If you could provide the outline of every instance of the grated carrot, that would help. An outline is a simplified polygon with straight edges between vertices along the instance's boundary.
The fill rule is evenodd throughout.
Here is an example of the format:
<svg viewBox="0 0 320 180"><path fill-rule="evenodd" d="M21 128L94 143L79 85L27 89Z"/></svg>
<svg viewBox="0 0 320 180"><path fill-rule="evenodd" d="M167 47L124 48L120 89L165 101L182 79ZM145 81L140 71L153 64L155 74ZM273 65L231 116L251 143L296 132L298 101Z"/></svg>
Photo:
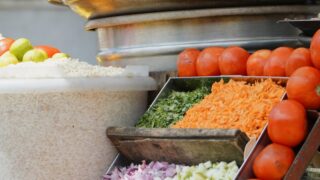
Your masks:
<svg viewBox="0 0 320 180"><path fill-rule="evenodd" d="M170 127L175 128L211 128L234 129L239 129L247 134L250 138L257 138L262 131L268 120L268 115L272 108L276 103L280 102L281 98L285 92L285 89L270 79L260 82L256 82L253 84L248 84L244 81L238 81L230 80L227 84L222 81L212 84L211 94L207 95L204 99L190 108L182 119Z"/></svg>

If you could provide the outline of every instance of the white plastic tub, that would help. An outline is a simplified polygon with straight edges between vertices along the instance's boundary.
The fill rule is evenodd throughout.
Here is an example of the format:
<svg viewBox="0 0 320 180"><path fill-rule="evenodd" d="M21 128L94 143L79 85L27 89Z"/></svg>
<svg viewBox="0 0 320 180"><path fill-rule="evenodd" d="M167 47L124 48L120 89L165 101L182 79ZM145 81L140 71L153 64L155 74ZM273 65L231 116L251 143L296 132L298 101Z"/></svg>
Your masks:
<svg viewBox="0 0 320 180"><path fill-rule="evenodd" d="M99 180L115 157L116 151L106 137L106 127L111 126L132 126L139 117L145 111L147 100L147 91L155 89L156 85L155 81L148 77L137 77L133 78L123 77L105 77L101 78L80 78L58 79L0 79L0 180Z"/></svg>

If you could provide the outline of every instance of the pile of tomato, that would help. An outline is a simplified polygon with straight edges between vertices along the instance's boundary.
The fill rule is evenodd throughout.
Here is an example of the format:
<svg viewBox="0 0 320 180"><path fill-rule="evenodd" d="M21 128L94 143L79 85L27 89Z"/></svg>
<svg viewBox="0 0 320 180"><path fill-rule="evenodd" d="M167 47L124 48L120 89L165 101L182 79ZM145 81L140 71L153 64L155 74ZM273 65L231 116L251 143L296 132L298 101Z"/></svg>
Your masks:
<svg viewBox="0 0 320 180"><path fill-rule="evenodd" d="M255 159L253 165L253 171L257 178L262 179L280 179L285 176L286 173L290 167L295 157L295 154L292 148L300 145L304 140L307 134L308 124L306 113L307 109L319 110L320 106L320 71L313 67L307 66L303 66L294 71L289 78L286 88L288 99L281 102L274 106L269 115L268 120L268 127L267 129L268 135L272 143L264 148Z"/></svg>
<svg viewBox="0 0 320 180"><path fill-rule="evenodd" d="M225 48L221 47L209 47L201 51L192 48L186 49L179 54L177 62L178 75L182 77L191 76L206 76L229 75L238 75L261 76L290 76L297 68L305 66L313 66L320 69L320 30L314 35L310 49L301 47L301 48L294 49L289 47L280 47L273 50L273 51L266 49L259 50L250 55L250 53L241 47L234 46Z"/></svg>
<svg viewBox="0 0 320 180"><path fill-rule="evenodd" d="M267 49L262 49L257 51L250 55L246 50L240 47L233 46L233 47L224 48L220 47L209 47L200 52L198 49L187 49L180 53L177 63L178 71L178 75L182 77L191 76L206 76L229 75L238 75L261 76L290 76L297 68L305 66L320 66L320 58L311 58L311 50L304 48L299 48L295 49L288 47L280 47L272 51ZM320 53L315 55L320 57Z"/></svg>
<svg viewBox="0 0 320 180"><path fill-rule="evenodd" d="M194 76L240 75L259 76L274 76L289 77L286 87L288 100L285 100L274 106L269 115L267 132L272 143L265 147L258 155L255 159L252 168L256 178L263 180L275 180L282 179L290 167L295 157L295 153L292 149L298 146L303 142L307 135L308 124L306 112L309 109L316 110L320 110L320 29L315 34L312 39L310 48L299 48L295 49L288 47L280 47L273 50L273 51L266 49L259 50L250 55L244 48L234 46L226 48L218 47L209 47L200 52L198 49L187 49L180 53L177 61L178 73L179 77Z"/></svg>

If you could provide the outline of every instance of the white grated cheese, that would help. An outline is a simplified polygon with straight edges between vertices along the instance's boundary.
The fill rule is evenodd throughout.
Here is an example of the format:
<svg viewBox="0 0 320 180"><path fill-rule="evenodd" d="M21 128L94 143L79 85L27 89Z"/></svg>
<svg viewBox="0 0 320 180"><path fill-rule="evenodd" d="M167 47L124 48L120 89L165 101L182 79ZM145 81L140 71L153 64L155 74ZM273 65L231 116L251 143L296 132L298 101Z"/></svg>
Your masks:
<svg viewBox="0 0 320 180"><path fill-rule="evenodd" d="M123 68L113 67L106 67L94 65L91 65L85 62L82 62L78 60L72 59L68 59L54 60L50 59L45 62L50 63L56 63L59 69L60 68L61 68L63 73L68 77L77 77L81 76L86 77L91 77L110 76L120 76L124 74L124 70Z"/></svg>
<svg viewBox="0 0 320 180"><path fill-rule="evenodd" d="M126 76L125 69L117 67L106 67L95 65L91 65L85 62L80 61L76 59L66 58L64 59L49 59L45 61L40 63L30 62L25 62L19 63L14 65L14 64L8 66L0 69L0 78L52 78L73 77L91 77L122 76Z"/></svg>

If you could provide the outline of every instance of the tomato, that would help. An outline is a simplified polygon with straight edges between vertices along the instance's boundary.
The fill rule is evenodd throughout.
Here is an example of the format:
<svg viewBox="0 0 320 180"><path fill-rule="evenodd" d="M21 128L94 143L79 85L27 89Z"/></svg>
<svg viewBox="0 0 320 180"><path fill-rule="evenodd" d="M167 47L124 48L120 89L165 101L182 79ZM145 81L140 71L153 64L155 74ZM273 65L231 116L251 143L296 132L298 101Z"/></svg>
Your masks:
<svg viewBox="0 0 320 180"><path fill-rule="evenodd" d="M281 102L274 106L269 115L269 119L267 131L270 138L272 142L284 145L291 147L294 147L300 144L304 139L307 133L307 122L306 111L303 105L298 102L294 100L286 100Z"/></svg>
<svg viewBox="0 0 320 180"><path fill-rule="evenodd" d="M253 163L253 170L256 177L260 179L273 180L281 180L283 178L290 167L294 159L295 155L292 149L286 146L274 143L272 143L264 148L258 155L255 159Z"/></svg>
<svg viewBox="0 0 320 180"><path fill-rule="evenodd" d="M197 75L196 68L196 61L200 53L200 51L196 49L192 48L188 49L186 49L182 52L179 54L177 62L178 74L178 76L182 77L195 76Z"/></svg>
<svg viewBox="0 0 320 180"><path fill-rule="evenodd" d="M271 53L271 50L263 49L255 52L248 58L247 65L247 74L250 76L263 76L264 67Z"/></svg>
<svg viewBox="0 0 320 180"><path fill-rule="evenodd" d="M284 76L286 75L285 70L286 63L293 50L292 48L286 47L280 47L274 50L273 50L264 68L264 75L267 76Z"/></svg>
<svg viewBox="0 0 320 180"><path fill-rule="evenodd" d="M0 56L7 51L8 51L11 45L14 41L13 39L9 38L3 38L5 39L1 39L0 42Z"/></svg>
<svg viewBox="0 0 320 180"><path fill-rule="evenodd" d="M199 54L196 64L197 74L200 76L209 76L220 75L219 64L219 58L222 53L224 50L224 48L218 47L210 47L205 49Z"/></svg>
<svg viewBox="0 0 320 180"><path fill-rule="evenodd" d="M54 54L59 53L60 53L60 50L51 46L43 45L39 45L41 46L37 46L33 47L36 49L40 49L44 50L47 54L50 59Z"/></svg>
<svg viewBox="0 0 320 180"><path fill-rule="evenodd" d="M219 61L219 68L222 75L246 75L246 66L249 55L249 53L244 49L240 47L229 47L225 49L221 55Z"/></svg>
<svg viewBox="0 0 320 180"><path fill-rule="evenodd" d="M297 100L299 102L306 108L309 109L319 109L320 107L320 70L317 69L313 67L302 67L298 69L289 77L286 88L287 94L289 99Z"/></svg>
<svg viewBox="0 0 320 180"><path fill-rule="evenodd" d="M286 76L289 76L297 69L304 66L312 66L311 57L309 49L305 48L297 48L299 49L295 49L289 57L286 64Z"/></svg>
<svg viewBox="0 0 320 180"><path fill-rule="evenodd" d="M320 69L320 28L314 35L311 41L310 50L311 55L311 59L313 64L316 68Z"/></svg>

